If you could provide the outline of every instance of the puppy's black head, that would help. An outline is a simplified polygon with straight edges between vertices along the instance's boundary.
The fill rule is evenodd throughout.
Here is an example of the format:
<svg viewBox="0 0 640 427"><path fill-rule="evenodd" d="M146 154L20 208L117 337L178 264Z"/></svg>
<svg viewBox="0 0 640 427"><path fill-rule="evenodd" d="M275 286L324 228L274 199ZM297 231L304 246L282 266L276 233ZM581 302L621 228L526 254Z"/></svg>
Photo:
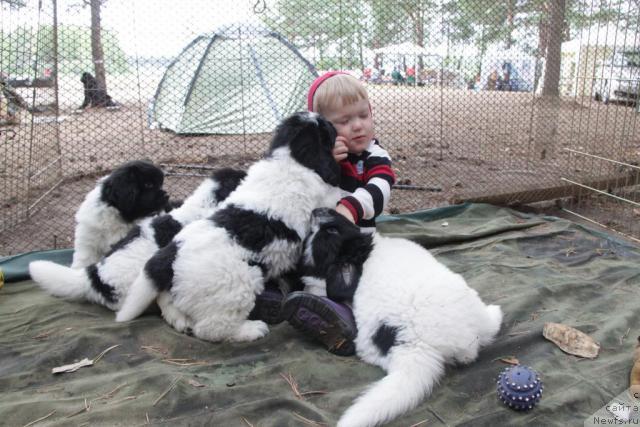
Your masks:
<svg viewBox="0 0 640 427"><path fill-rule="evenodd" d="M80 79L83 84L86 84L96 79L89 73L87 72L83 72Z"/></svg>
<svg viewBox="0 0 640 427"><path fill-rule="evenodd" d="M161 170L151 163L144 161L132 161L122 165L113 171L102 183L101 199L108 205L117 209L125 221L130 222L143 217L148 216L165 208L168 202L168 195L162 188L164 176Z"/></svg>
<svg viewBox="0 0 640 427"><path fill-rule="evenodd" d="M362 273L362 268L373 248L373 236L368 233L361 233L360 228L332 209L320 208L312 211L311 231L305 242L305 251L303 259L303 274L326 279L327 295L333 299L352 299Z"/></svg>
<svg viewBox="0 0 640 427"><path fill-rule="evenodd" d="M290 149L291 155L298 163L313 170L327 183L336 186L340 183L340 167L333 157L332 152L337 135L336 129L331 123L316 113L306 112L299 112L283 120L277 128L269 150L269 155L278 148L286 146Z"/></svg>

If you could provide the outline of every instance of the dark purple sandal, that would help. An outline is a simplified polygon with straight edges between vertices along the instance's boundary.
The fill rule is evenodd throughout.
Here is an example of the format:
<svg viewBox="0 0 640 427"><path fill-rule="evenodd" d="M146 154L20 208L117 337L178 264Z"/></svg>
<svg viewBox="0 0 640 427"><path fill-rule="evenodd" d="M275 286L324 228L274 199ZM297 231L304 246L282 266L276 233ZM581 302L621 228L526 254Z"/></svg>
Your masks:
<svg viewBox="0 0 640 427"><path fill-rule="evenodd" d="M322 343L331 353L341 356L350 356L355 354L355 347L354 340L357 334L357 329L351 309L346 305L334 302L328 298L318 296L304 292L293 292L285 298L282 311L282 318L287 321L296 329L308 336Z"/></svg>

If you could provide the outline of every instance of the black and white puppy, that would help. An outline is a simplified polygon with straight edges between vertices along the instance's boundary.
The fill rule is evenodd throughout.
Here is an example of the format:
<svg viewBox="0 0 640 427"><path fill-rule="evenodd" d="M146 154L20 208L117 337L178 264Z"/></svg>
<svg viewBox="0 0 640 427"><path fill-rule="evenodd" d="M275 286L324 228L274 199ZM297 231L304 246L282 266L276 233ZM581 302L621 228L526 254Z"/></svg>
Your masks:
<svg viewBox="0 0 640 427"><path fill-rule="evenodd" d="M75 215L76 222L72 268L83 268L95 263L108 253L112 245L120 240L136 225L136 221L162 211L168 203L169 197L163 189L164 174L158 167L147 161L131 161L120 166L109 175L98 180L97 185L87 195Z"/></svg>
<svg viewBox="0 0 640 427"><path fill-rule="evenodd" d="M317 207L335 206L340 196L339 188L340 168L332 156L332 152L337 134L331 123L314 113L304 112L288 117L278 126L266 157L251 166L244 180L211 217L188 224L167 246L158 251L146 264L143 271L134 283L116 319L120 322L130 320L140 315L156 297L165 320L179 331L190 330L196 337L211 341L250 341L263 337L269 330L263 321L246 319L254 306L256 295L263 291L265 281L282 275L294 269L302 252L303 240L310 230L310 213Z"/></svg>
<svg viewBox="0 0 640 427"><path fill-rule="evenodd" d="M318 209L313 211L310 234L305 243L305 252L302 259L304 275L303 281L317 287L319 281L326 282L326 296L335 300L352 299L357 331L355 342L357 355L366 362L380 366L389 374L372 386L343 414L338 423L338 427L362 427L382 424L417 406L431 391L444 372L445 362L469 363L476 359L480 347L491 343L500 328L503 313L498 305L485 305L475 290L469 287L462 276L453 272L434 258L426 249L409 240L359 232L359 228L333 210Z"/></svg>
<svg viewBox="0 0 640 427"><path fill-rule="evenodd" d="M218 204L232 192L246 175L244 171L229 169L221 169L203 181L195 191L177 208L166 214L144 219L111 248L110 252L98 262L81 269L71 268L48 261L35 261L30 263L29 270L32 279L40 286L54 296L72 299L83 299L103 305L114 311L119 309L130 287L149 258L160 248L168 244L179 231L188 223L210 216Z"/></svg>

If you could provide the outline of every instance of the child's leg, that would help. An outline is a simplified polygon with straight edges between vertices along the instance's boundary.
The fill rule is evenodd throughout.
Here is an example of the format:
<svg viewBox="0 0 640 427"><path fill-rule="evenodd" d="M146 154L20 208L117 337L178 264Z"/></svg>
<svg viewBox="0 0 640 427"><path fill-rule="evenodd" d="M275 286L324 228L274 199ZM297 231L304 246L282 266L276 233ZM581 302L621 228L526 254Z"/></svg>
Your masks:
<svg viewBox="0 0 640 427"><path fill-rule="evenodd" d="M349 356L355 354L355 347L354 340L357 334L357 329L351 308L346 305L335 302L327 298L304 292L294 292L285 298L282 311L282 318L287 321L294 327L313 339L322 343L332 353L342 356Z"/></svg>

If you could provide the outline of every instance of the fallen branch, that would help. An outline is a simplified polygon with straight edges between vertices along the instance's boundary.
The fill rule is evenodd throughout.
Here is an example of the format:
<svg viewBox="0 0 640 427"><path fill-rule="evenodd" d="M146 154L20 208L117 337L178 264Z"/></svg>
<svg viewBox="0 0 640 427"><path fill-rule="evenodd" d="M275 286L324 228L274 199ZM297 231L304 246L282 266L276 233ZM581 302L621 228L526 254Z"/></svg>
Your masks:
<svg viewBox="0 0 640 427"><path fill-rule="evenodd" d="M46 331L41 333L37 335L32 337L32 339L40 340L41 339L47 338L57 330L53 329L52 330Z"/></svg>
<svg viewBox="0 0 640 427"><path fill-rule="evenodd" d="M131 400L135 400L136 399L140 396L144 394L144 392L138 395L134 395L125 397L119 400L111 402L110 404L115 404Z"/></svg>
<svg viewBox="0 0 640 427"><path fill-rule="evenodd" d="M53 374L74 372L83 367L90 366L94 364L93 360L86 358L78 362L57 367L52 368L52 372Z"/></svg>
<svg viewBox="0 0 640 427"><path fill-rule="evenodd" d="M168 353L168 349L163 348L154 346L141 346L140 348L146 351L151 351L159 353L164 355Z"/></svg>
<svg viewBox="0 0 640 427"><path fill-rule="evenodd" d="M517 336L530 334L532 332L529 330L525 330L527 331L521 331L509 333L508 332L507 336Z"/></svg>
<svg viewBox="0 0 640 427"><path fill-rule="evenodd" d="M188 382L191 385L197 388L201 388L206 386L205 385L199 382L194 379L189 379Z"/></svg>
<svg viewBox="0 0 640 427"><path fill-rule="evenodd" d="M296 381L291 374L292 373L283 374L285 373L280 373L280 375L289 385L297 399L304 400L302 396L299 391L297 382Z"/></svg>
<svg viewBox="0 0 640 427"><path fill-rule="evenodd" d="M295 396L300 400L305 400L303 396L314 395L327 394L327 391L314 391L300 392L297 382L290 373L285 374L280 372L280 376L288 383L292 390Z"/></svg>
<svg viewBox="0 0 640 427"><path fill-rule="evenodd" d="M64 387L59 386L55 386L57 387L38 389L37 388L36 393L42 394L43 393L48 393L54 391L64 390Z"/></svg>
<svg viewBox="0 0 640 427"><path fill-rule="evenodd" d="M304 423L310 425L320 427L324 427L328 425L325 423L319 422L312 420L306 418L299 414L293 411L293 415Z"/></svg>
<svg viewBox="0 0 640 427"><path fill-rule="evenodd" d="M91 402L95 402L96 401L109 399L115 395L117 391L126 385L127 385L127 383L123 383L115 388L111 391L101 396L91 400Z"/></svg>
<svg viewBox="0 0 640 427"><path fill-rule="evenodd" d="M180 377L176 378L174 380L168 388L156 399L152 405L153 406L154 406L166 395L174 388L178 381L179 381Z"/></svg>
<svg viewBox="0 0 640 427"><path fill-rule="evenodd" d="M81 413L89 411L91 406L91 401L89 402L88 403L86 398L85 397L84 402L85 404L83 408L73 413L66 416L65 418L70 418Z"/></svg>
<svg viewBox="0 0 640 427"><path fill-rule="evenodd" d="M630 332L630 328L627 329L627 330L620 339L620 345L623 345L624 340L626 339Z"/></svg>
<svg viewBox="0 0 640 427"><path fill-rule="evenodd" d="M432 409L428 408L428 411L432 413L442 424L447 425L449 424L436 412Z"/></svg>
<svg viewBox="0 0 640 427"><path fill-rule="evenodd" d="M114 345L106 349L102 352L95 358L93 360L94 365L96 363L108 352L117 347L119 347L119 344L115 345Z"/></svg>
<svg viewBox="0 0 640 427"><path fill-rule="evenodd" d="M45 416L35 420L23 426L24 427L28 427L35 424L48 418L56 413L56 410L53 410L52 412L46 415Z"/></svg>
<svg viewBox="0 0 640 427"><path fill-rule="evenodd" d="M312 395L323 395L329 393L326 391L307 391L309 392L304 392L300 393L300 396L305 397L303 396Z"/></svg>
<svg viewBox="0 0 640 427"><path fill-rule="evenodd" d="M163 359L162 362L180 366L193 366L206 365L209 363L206 361L201 361L190 359Z"/></svg>
<svg viewBox="0 0 640 427"><path fill-rule="evenodd" d="M96 358L92 359L85 358L78 362L71 364L61 366L52 368L52 374L63 373L68 373L76 371L82 367L91 366L98 362L107 352L119 346L120 345L115 345L106 349L97 356Z"/></svg>

